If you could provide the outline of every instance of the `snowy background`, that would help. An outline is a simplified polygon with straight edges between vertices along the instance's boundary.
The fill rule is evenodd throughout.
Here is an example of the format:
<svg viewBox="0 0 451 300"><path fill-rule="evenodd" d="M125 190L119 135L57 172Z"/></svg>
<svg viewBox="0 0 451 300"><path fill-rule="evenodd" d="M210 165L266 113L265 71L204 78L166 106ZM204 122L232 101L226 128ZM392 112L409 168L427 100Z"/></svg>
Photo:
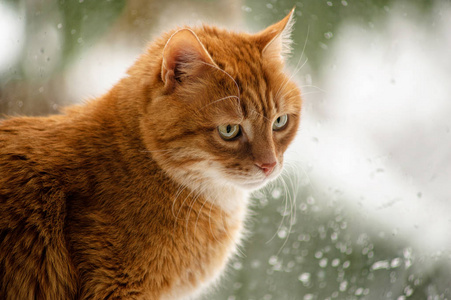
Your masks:
<svg viewBox="0 0 451 300"><path fill-rule="evenodd" d="M118 80L151 38L165 30L181 24L213 23L230 28L257 31L280 19L296 4L296 22L294 33L295 50L287 68L302 89L304 97L303 119L298 137L289 151L286 171L280 180L254 195L253 215L248 227L252 234L241 250L245 254L233 262L224 282L209 299L397 299L451 299L451 1L316 1L250 1L141 1L12 1L0 0L0 113L39 115L57 112L63 106L102 94Z"/></svg>

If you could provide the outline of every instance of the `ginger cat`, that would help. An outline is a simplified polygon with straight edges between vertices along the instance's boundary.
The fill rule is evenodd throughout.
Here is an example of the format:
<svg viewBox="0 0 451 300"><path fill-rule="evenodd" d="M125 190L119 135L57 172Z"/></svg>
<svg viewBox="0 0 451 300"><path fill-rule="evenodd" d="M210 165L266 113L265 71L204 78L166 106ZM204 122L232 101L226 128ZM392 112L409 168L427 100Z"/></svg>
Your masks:
<svg viewBox="0 0 451 300"><path fill-rule="evenodd" d="M240 242L248 203L248 194L278 176L282 169L284 151L293 139L298 128L301 106L300 92L294 83L283 73L284 55L289 48L293 10L283 20L256 34L235 33L207 26L174 30L156 40L128 71L127 75L106 94L83 105L70 108L63 114L54 116L9 118L0 122L0 299L179 299L196 297L217 281Z"/></svg>

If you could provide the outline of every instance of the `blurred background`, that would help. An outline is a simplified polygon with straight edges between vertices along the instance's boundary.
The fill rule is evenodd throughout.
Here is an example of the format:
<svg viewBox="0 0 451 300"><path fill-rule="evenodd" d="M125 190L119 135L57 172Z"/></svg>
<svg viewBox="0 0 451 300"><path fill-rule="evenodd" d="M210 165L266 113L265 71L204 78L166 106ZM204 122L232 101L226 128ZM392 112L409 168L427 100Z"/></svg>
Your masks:
<svg viewBox="0 0 451 300"><path fill-rule="evenodd" d="M35 0L31 1L0 0L0 115L45 115L59 112L62 107L101 95L121 77L152 38L177 25L209 23L235 30L258 31L282 18L296 4L296 22L293 35L295 48L286 68L303 91L304 105L302 122L298 137L287 154L286 170L280 180L253 195L253 215L248 225L250 234L220 285L204 299L305 299L451 299L451 2L444 0L364 0L311 0L299 1L277 0L193 0L187 1L127 0Z"/></svg>

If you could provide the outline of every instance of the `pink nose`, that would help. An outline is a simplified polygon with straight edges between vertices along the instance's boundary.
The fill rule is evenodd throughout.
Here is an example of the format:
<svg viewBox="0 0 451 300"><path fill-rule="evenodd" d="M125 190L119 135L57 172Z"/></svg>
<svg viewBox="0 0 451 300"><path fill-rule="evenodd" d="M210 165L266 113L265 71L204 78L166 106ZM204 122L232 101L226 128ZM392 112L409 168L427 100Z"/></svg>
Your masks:
<svg viewBox="0 0 451 300"><path fill-rule="evenodd" d="M256 165L264 172L266 176L269 176L272 172L277 163L278 162L274 162L270 163L255 163L255 165Z"/></svg>

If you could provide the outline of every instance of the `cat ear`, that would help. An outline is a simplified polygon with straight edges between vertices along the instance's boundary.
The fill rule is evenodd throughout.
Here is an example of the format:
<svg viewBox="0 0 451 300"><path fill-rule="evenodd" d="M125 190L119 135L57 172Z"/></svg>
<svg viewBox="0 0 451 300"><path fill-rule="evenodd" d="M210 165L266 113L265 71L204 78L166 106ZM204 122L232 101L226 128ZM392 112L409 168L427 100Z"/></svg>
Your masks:
<svg viewBox="0 0 451 300"><path fill-rule="evenodd" d="M293 29L294 21L293 17L295 8L293 8L287 16L277 23L274 24L257 34L257 42L261 49L263 58L274 59L278 59L282 64L285 60L287 55L291 53L292 48L291 47L292 41L291 37L291 33Z"/></svg>
<svg viewBox="0 0 451 300"><path fill-rule="evenodd" d="M174 88L176 84L183 82L187 77L196 76L204 68L206 64L216 65L207 51L194 32L188 28L184 28L177 31L170 37L165 46L163 52L163 57L161 75L166 90L170 91Z"/></svg>

